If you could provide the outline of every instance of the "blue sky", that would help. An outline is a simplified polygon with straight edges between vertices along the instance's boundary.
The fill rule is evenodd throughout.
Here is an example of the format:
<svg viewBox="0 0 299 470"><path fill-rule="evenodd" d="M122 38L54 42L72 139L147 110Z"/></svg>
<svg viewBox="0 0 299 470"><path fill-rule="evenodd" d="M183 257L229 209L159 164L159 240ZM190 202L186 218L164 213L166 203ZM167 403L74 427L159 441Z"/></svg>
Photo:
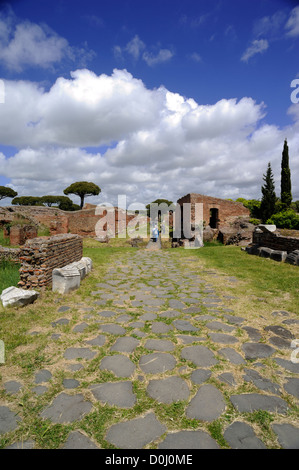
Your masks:
<svg viewBox="0 0 299 470"><path fill-rule="evenodd" d="M117 194L126 194L129 202L137 201L145 204L159 197L176 200L190 191L226 198L261 198L262 177L270 160L275 178L277 195L280 196L280 163L284 139L288 138L294 200L299 199L299 103L291 102L291 82L299 78L299 2L276 0L183 0L97 0L60 0L53 2L46 0L18 0L0 3L0 78L5 87L5 102L0 104L0 183L13 187L21 195L62 194L64 188L76 180L95 181L102 189L101 195L89 202L117 201Z"/></svg>

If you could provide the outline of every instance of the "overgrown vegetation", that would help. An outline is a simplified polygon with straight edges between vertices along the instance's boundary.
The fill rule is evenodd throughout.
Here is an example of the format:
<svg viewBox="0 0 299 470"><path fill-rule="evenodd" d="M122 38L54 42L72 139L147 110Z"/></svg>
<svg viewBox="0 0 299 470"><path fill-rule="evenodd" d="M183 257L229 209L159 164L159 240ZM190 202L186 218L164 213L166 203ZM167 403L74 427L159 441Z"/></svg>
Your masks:
<svg viewBox="0 0 299 470"><path fill-rule="evenodd" d="M11 286L17 286L18 283L20 279L19 272L20 265L8 260L0 260L0 293L5 289Z"/></svg>

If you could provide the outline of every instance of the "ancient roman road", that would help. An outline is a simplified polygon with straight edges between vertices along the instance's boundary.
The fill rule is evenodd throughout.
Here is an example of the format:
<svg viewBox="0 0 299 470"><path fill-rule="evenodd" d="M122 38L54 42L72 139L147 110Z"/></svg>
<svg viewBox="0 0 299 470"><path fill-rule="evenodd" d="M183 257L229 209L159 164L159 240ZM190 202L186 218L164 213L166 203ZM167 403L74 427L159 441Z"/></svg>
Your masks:
<svg viewBox="0 0 299 470"><path fill-rule="evenodd" d="M254 328L246 314L237 317L233 308L234 299L226 294L224 286L237 281L229 277L223 278L223 293L217 295L212 282L204 281L198 269L191 269L170 252L138 249L130 255L120 256L108 269L104 281L98 283L95 291L78 306L79 319L68 333L64 326L72 323L72 306L61 302L57 312L57 319L52 325L51 341L56 344L60 355L58 363L68 377L63 380L63 387L40 412L40 417L55 424L70 425L75 424L60 447L65 448L95 448L108 447L120 449L199 449L242 448L247 449L286 448L299 448L298 406L299 402L299 363L291 355L291 344L299 335L299 320L295 313L282 311L269 312L269 317L261 322L261 328ZM55 364L36 373L32 392L41 397L46 394L49 384L55 381ZM20 421L11 410L8 402L0 408L0 434L19 428ZM110 420L101 421L101 413L110 412ZM268 419L267 433L261 423L262 416ZM30 439L22 445L34 447L35 443ZM8 447L16 448L22 444L16 441ZM8 394L11 386L7 381L5 385Z"/></svg>

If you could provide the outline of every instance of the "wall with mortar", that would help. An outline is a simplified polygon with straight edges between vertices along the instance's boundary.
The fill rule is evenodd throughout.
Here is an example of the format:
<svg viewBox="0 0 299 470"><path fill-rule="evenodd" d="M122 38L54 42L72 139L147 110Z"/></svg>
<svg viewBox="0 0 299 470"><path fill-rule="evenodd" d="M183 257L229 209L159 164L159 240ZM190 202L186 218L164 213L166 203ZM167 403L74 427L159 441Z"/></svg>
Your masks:
<svg viewBox="0 0 299 470"><path fill-rule="evenodd" d="M195 216L195 204L199 203L203 204L203 217L204 225L208 227L210 220L210 213L211 209L218 209L218 214L217 227L218 229L231 224L239 217L250 217L250 211L246 208L239 202L231 201L204 195L194 193L190 193L183 197L176 202L182 207L187 203L191 204L191 224L194 220Z"/></svg>
<svg viewBox="0 0 299 470"><path fill-rule="evenodd" d="M253 233L252 244L273 249L274 250L286 251L287 253L291 253L292 251L299 250L299 238L292 237L282 236L277 232L264 231L255 230Z"/></svg>
<svg viewBox="0 0 299 470"><path fill-rule="evenodd" d="M21 264L20 273L20 278L19 287L27 289L32 288L52 287L52 272L54 268L61 268L75 261L80 261L83 255L83 241L80 236L72 234L64 234L62 235L56 235L49 237L41 237L29 240L20 248L20 254L19 259Z"/></svg>

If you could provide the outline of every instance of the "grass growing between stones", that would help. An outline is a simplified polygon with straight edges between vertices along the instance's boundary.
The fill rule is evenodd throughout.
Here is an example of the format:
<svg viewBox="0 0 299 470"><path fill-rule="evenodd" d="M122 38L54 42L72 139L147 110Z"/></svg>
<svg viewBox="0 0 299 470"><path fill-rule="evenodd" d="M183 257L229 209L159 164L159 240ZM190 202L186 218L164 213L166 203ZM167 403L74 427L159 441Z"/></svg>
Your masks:
<svg viewBox="0 0 299 470"><path fill-rule="evenodd" d="M9 395L0 386L0 405L6 403L21 416L22 421L18 429L0 438L0 448L22 439L33 439L38 447L55 449L63 444L71 430L81 430L102 448L112 449L116 448L105 439L107 431L111 425L139 417L152 410L158 419L172 432L183 430L201 430L209 433L222 449L229 447L223 436L225 428L237 420L245 421L253 426L258 436L271 448L279 447L270 425L273 421L289 419L295 426L299 413L297 403L286 394L282 396L293 407L287 417L282 418L267 412L239 413L228 400L232 393L260 392L253 384L247 382L233 389L216 378L222 372L234 372L236 378L241 382L245 367L251 367L254 361L235 367L216 352L223 346L212 341L206 328L206 322L193 320L197 312L186 318L199 328L199 332L170 330L165 338L151 332L151 322L146 322L140 330L148 334L133 353L126 354L136 366L136 371L131 379L137 403L131 409L122 409L97 402L88 387L93 384L126 380L99 368L101 361L106 355L113 356L119 354L109 350L117 338L106 333L107 340L103 347L87 345L85 341L103 332L98 329L97 321L103 320L95 313L103 309L117 310L117 316L128 311L125 304L115 307L110 299L103 307L93 304L99 298L91 293L99 289L97 284L106 282L108 268L115 267L116 276L123 275L121 283L127 282L125 269L132 254L138 253L138 249L132 247L124 240L101 244L94 240L84 240L84 255L92 259L94 268L76 292L63 296L49 291L43 292L35 303L22 309L4 309L0 305L0 338L5 341L6 361L0 368L0 381L19 380L24 389L16 395ZM232 306L235 314L252 318L254 324L259 324L263 315L268 321L271 311L280 309L294 312L298 305L298 268L247 255L237 247L216 246L190 251L182 249L169 250L176 266L184 265L185 269L201 275L220 296L229 294L236 298L227 300L227 304ZM206 382L220 389L226 401L226 410L220 418L210 423L187 418L185 411L188 402L181 401L170 404L163 404L149 397L146 392L148 381L156 377L138 370L140 356L155 352L144 347L146 339L155 338L172 340L177 348L171 353L176 359L176 370L164 373L163 377L179 374L188 384L192 397L199 387L190 381L190 374L197 366L181 357L181 351L187 345L178 343L177 334L187 334L196 341L198 335L205 337L200 343L214 352L220 362L211 367L212 377ZM70 394L82 393L93 405L92 411L79 422L68 424L55 424L40 417L40 413L63 389L64 378L75 378L81 383L77 389L65 391ZM88 347L98 354L89 361L76 359L84 368L75 372L68 370L63 355L67 347ZM51 369L52 379L47 384L48 390L43 396L37 396L33 391L35 373L42 369ZM280 383L273 359L260 360L264 365L270 379ZM141 307L130 309L131 319L135 321L144 313ZM237 325L234 334L241 343L249 339ZM73 333L73 327L85 321L89 326L82 333ZM69 324L52 327L52 323L63 317L69 320ZM166 435L162 435L157 441L148 444L147 448L156 448ZM142 283L152 287L141 273L135 284ZM158 316L156 321L170 325L173 320ZM167 290L174 298L181 300L175 288ZM201 306L201 314L209 313L209 307ZM53 332L62 335L56 340L51 339ZM115 322L115 318L103 319L105 323ZM226 312L219 308L218 320ZM58 312L61 306L69 306L68 310ZM132 335L133 329L126 326L128 334ZM230 277L236 278L238 282L229 282ZM280 276L287 278L281 282ZM83 317L90 314L90 319ZM154 272L152 279L156 279Z"/></svg>

